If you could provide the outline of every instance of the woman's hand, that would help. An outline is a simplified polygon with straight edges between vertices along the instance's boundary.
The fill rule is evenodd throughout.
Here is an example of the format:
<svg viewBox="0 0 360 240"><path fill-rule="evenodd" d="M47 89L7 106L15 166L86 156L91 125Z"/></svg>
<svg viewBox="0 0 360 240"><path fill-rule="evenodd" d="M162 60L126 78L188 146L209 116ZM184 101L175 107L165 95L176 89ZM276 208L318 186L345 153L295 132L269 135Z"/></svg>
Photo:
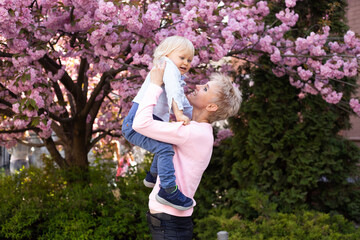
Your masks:
<svg viewBox="0 0 360 240"><path fill-rule="evenodd" d="M150 73L151 83L155 84L159 86L161 86L163 83L163 77L166 64L166 63L167 62L163 61L154 66Z"/></svg>

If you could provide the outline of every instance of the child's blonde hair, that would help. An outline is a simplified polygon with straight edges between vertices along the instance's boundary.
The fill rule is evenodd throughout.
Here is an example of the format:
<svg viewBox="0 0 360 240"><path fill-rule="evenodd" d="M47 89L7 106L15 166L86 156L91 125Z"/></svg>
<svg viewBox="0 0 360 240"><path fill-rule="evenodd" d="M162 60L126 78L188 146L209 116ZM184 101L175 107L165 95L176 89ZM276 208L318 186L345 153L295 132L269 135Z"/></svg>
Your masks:
<svg viewBox="0 0 360 240"><path fill-rule="evenodd" d="M193 57L195 51L194 47L191 41L184 37L178 36L172 36L164 39L158 46L155 50L153 56L154 57L153 62L155 65L160 59L160 58L169 54L175 50L182 51L189 51L189 52Z"/></svg>
<svg viewBox="0 0 360 240"><path fill-rule="evenodd" d="M210 77L210 81L214 82L217 86L216 91L217 96L214 102L218 107L218 109L210 115L208 119L210 123L215 121L224 120L230 117L237 115L242 101L242 94L238 87L234 86L230 78L224 74L218 73L213 73Z"/></svg>

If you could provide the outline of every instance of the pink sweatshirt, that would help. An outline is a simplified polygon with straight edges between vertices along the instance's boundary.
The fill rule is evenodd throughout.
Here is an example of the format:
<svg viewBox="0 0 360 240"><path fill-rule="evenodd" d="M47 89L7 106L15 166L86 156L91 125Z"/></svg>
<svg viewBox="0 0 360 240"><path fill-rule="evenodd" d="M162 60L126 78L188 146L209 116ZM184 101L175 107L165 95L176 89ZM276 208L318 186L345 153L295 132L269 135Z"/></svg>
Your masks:
<svg viewBox="0 0 360 240"><path fill-rule="evenodd" d="M151 83L148 88L144 97L140 103L133 124L133 129L139 133L151 138L174 145L175 154L173 160L175 170L176 182L180 190L188 197L193 198L201 180L202 175L210 162L213 146L213 132L211 124L207 123L199 123L192 120L189 125L184 126L181 122L164 122L153 120L152 113L155 105L159 96L162 92L162 88L156 85ZM161 204L155 200L155 196L159 190L159 177L149 197L149 208L154 211L161 212L176 216L192 216L193 208L184 211L178 210L169 206Z"/></svg>

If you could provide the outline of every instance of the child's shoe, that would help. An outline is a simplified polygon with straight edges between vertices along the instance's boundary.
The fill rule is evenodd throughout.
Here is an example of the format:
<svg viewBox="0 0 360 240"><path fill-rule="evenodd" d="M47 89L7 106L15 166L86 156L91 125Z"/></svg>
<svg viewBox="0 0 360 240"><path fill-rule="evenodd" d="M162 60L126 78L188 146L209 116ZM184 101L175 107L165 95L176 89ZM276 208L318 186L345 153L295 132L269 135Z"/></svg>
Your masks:
<svg viewBox="0 0 360 240"><path fill-rule="evenodd" d="M146 177L143 181L144 185L149 188L153 188L155 185L157 177L155 177L149 172L151 171L148 171Z"/></svg>
<svg viewBox="0 0 360 240"><path fill-rule="evenodd" d="M165 205L168 205L179 210L183 211L189 209L194 206L193 205L193 201L192 199L187 197L179 190L177 186L176 185L176 190L171 193L167 193L161 186L160 190L156 196L156 200L161 203Z"/></svg>

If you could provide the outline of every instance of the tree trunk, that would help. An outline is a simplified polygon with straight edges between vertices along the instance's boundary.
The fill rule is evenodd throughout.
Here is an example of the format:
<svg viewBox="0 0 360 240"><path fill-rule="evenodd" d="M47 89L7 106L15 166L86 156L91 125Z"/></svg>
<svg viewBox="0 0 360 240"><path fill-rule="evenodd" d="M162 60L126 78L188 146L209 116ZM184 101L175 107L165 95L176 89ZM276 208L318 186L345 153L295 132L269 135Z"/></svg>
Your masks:
<svg viewBox="0 0 360 240"><path fill-rule="evenodd" d="M77 119L77 121L74 121L73 134L72 142L70 146L69 145L67 149L71 151L64 153L66 154L65 159L66 157L67 162L71 163L72 166L77 167L81 169L87 169L88 165L87 149L86 132L86 119Z"/></svg>

